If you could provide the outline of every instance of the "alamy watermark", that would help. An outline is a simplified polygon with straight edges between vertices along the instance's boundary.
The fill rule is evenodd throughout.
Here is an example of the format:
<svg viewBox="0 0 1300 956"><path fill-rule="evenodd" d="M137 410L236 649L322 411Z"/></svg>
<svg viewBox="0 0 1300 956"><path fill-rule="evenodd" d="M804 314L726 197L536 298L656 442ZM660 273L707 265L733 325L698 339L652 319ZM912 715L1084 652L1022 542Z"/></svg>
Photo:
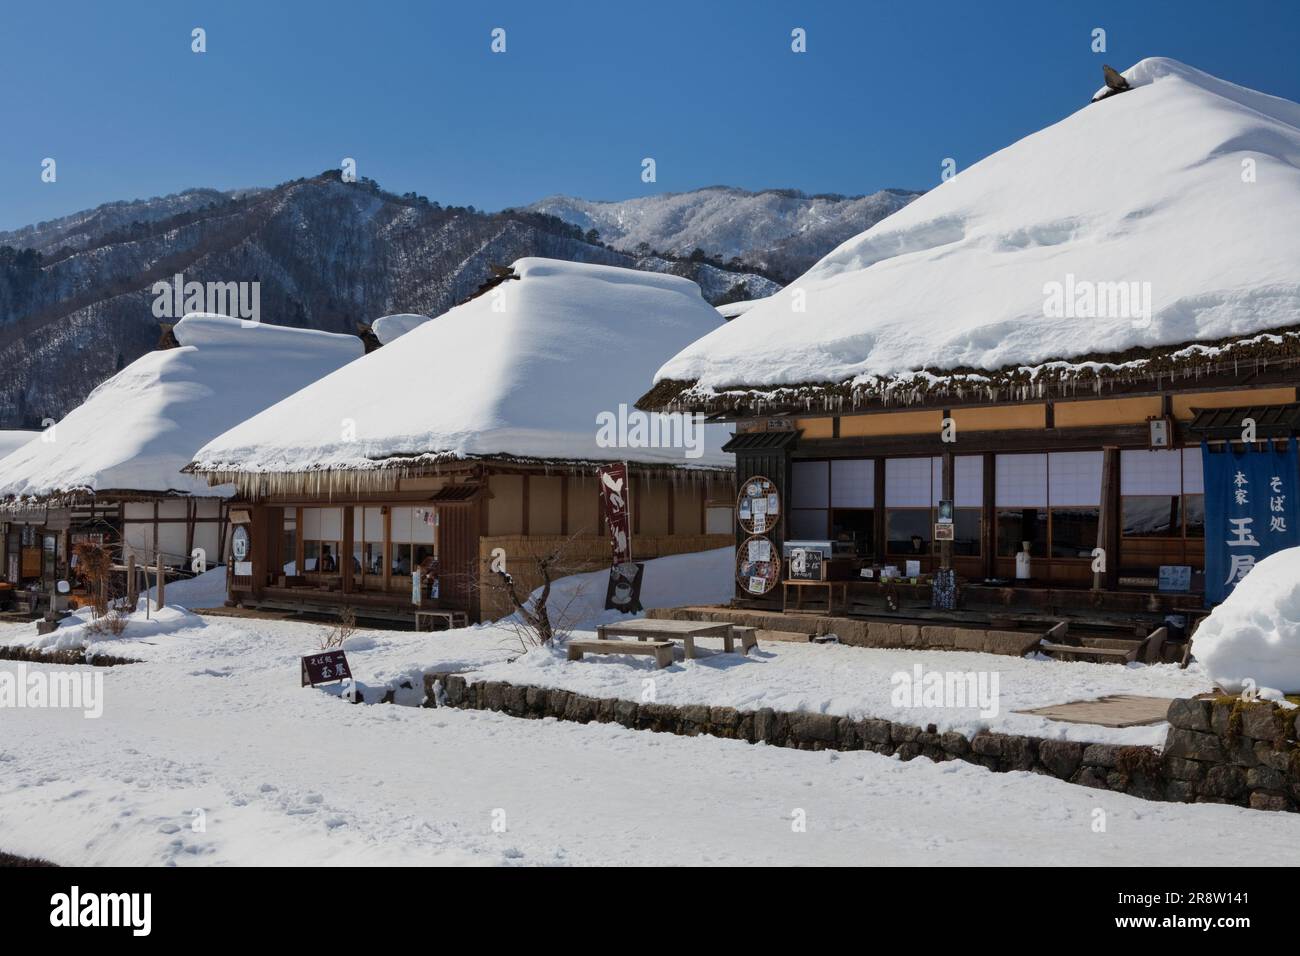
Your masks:
<svg viewBox="0 0 1300 956"><path fill-rule="evenodd" d="M686 458L695 459L702 457L704 449L704 416L676 413L646 413L620 403L617 412L603 411L596 414L597 434L597 445L602 448L684 448Z"/></svg>
<svg viewBox="0 0 1300 956"><path fill-rule="evenodd" d="M178 273L169 281L160 280L152 285L151 290L155 297L152 309L154 317L178 319L187 314L203 312L241 319L244 327L260 323L260 281L214 282L185 281L182 274Z"/></svg>
<svg viewBox="0 0 1300 956"><path fill-rule="evenodd" d="M922 664L915 664L912 672L898 671L891 676L891 706L900 709L914 708L977 709L982 718L995 718L999 712L999 691L1000 675L998 671L958 672L924 671Z"/></svg>
<svg viewBox="0 0 1300 956"><path fill-rule="evenodd" d="M1072 273L1067 273L1064 282L1052 280L1043 285L1043 311L1046 318L1121 318L1130 320L1135 328L1146 328L1151 324L1152 306L1151 282L1101 282L1079 279Z"/></svg>
<svg viewBox="0 0 1300 956"><path fill-rule="evenodd" d="M26 663L19 662L13 670L0 671L0 710L23 708L43 709L48 708L81 709L85 718L96 719L103 714L103 675L100 669L89 671L52 671L29 669Z"/></svg>

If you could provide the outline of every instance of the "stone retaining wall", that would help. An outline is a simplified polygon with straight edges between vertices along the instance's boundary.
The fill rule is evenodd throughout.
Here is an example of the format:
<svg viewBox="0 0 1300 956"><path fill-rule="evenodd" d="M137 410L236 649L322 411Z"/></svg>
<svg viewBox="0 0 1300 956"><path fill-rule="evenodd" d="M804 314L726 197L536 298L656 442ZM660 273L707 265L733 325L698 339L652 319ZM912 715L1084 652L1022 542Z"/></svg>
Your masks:
<svg viewBox="0 0 1300 956"><path fill-rule="evenodd" d="M923 756L935 761L960 759L999 772L1019 770L1045 774L1075 784L1124 793L1150 800L1229 803L1261 809L1295 811L1300 800L1300 767L1294 714L1267 703L1246 704L1236 699L1172 701L1168 717L1172 726L1163 753L1151 747L1085 743L985 732L968 739L963 734L869 718L858 720L833 715L763 709L743 711L728 707L642 703L616 698L593 698L571 691L490 681L470 682L457 673L425 674L426 705L495 711L521 718L616 723L628 728L689 736L706 735L805 750L866 750L907 760Z"/></svg>

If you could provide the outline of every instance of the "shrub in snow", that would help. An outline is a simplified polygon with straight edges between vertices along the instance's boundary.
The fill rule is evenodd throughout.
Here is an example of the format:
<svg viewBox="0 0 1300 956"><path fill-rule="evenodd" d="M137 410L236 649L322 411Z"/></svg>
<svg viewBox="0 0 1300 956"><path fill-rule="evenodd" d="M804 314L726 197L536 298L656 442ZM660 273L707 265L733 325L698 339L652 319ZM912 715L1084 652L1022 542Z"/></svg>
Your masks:
<svg viewBox="0 0 1300 956"><path fill-rule="evenodd" d="M1300 692L1300 547L1280 551L1260 561L1201 625L1195 636L1193 648L1197 659L1210 677L1227 691L1236 692L1249 687L1251 681L1261 690L1272 689L1287 693Z"/></svg>

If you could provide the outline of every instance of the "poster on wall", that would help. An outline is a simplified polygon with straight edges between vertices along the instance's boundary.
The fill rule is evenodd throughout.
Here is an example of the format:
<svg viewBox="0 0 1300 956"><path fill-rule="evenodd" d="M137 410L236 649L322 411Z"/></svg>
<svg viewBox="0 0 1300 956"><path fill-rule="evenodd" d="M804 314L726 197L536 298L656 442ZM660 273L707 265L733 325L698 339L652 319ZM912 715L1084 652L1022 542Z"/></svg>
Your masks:
<svg viewBox="0 0 1300 956"><path fill-rule="evenodd" d="M774 483L765 477L757 476L746 480L742 485L737 504L737 519L742 531L748 534L761 535L773 531L777 526L780 515L780 501L779 494Z"/></svg>
<svg viewBox="0 0 1300 956"><path fill-rule="evenodd" d="M750 536L737 551L737 579L744 590L749 594L762 595L772 590L778 584L781 568L781 560L769 539L759 536Z"/></svg>
<svg viewBox="0 0 1300 956"><path fill-rule="evenodd" d="M1230 444L1221 452L1211 452L1204 442L1202 448L1205 500L1206 604L1220 604L1259 561L1278 550L1300 545L1300 523L1297 519L1297 441L1292 437L1282 452L1270 443L1262 451L1249 446L1234 448Z"/></svg>

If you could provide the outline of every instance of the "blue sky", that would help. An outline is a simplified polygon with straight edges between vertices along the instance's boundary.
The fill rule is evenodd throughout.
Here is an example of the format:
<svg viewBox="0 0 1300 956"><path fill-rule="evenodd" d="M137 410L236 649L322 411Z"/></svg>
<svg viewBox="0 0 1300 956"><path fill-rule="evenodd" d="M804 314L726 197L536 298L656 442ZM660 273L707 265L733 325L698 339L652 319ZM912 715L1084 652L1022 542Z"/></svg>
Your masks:
<svg viewBox="0 0 1300 956"><path fill-rule="evenodd" d="M1300 101L1300 2L1265 0L1246 6L1196 0L981 2L676 2L334 2L88 0L62 3L7 3L0 43L5 85L0 160L0 228L10 228L113 200L165 194L193 186L271 185L357 159L359 173L396 192L416 191L442 202L496 209L560 192L608 200L715 184L861 194L888 186L926 188L937 183L945 156L963 167L1082 106L1100 82L1102 61L1121 69L1148 55L1171 56L1243 85ZM191 29L207 30L208 53L191 53ZM492 28L506 29L507 53L489 52ZM791 53L790 31L806 29L808 53ZM40 182L43 158L57 159L58 182ZM657 162L657 183L641 182L641 159ZM1107 30L1107 53L1090 50L1094 27Z"/></svg>

